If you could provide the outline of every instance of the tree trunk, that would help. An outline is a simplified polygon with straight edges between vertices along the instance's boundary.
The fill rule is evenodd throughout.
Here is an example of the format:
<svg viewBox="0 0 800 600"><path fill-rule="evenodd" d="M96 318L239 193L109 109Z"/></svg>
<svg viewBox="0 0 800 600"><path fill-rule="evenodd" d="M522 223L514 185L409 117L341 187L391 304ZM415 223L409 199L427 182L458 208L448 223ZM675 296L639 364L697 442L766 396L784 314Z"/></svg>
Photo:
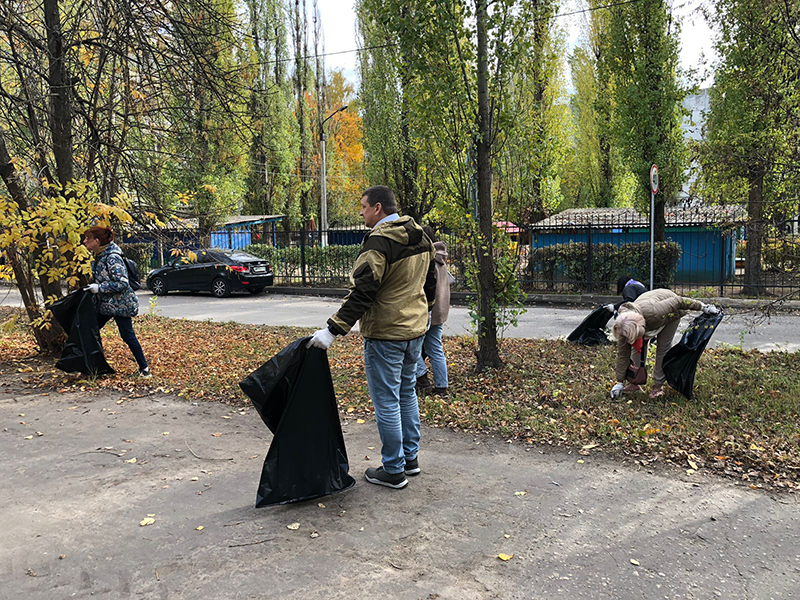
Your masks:
<svg viewBox="0 0 800 600"><path fill-rule="evenodd" d="M48 71L51 111L51 126L54 156L56 163L56 174L62 187L73 178L72 112L71 101L71 84L66 69L65 58L66 46L61 27L59 5L58 0L43 0L44 17L47 36L48 58Z"/></svg>
<svg viewBox="0 0 800 600"><path fill-rule="evenodd" d="M299 127L300 143L300 172L301 188L300 192L302 227L306 227L308 218L309 192L306 182L309 169L305 111L306 105L305 94L306 88L307 64L306 57L307 53L306 34L306 5L305 0L295 0L295 83L297 103L297 118Z"/></svg>
<svg viewBox="0 0 800 600"><path fill-rule="evenodd" d="M752 170L748 178L749 185L748 206L748 220L746 228L746 247L743 295L749 295L756 296L765 295L766 291L763 284L762 271L763 220L763 183L764 175L763 170L756 171Z"/></svg>
<svg viewBox="0 0 800 600"><path fill-rule="evenodd" d="M501 366L497 341L497 323L495 301L495 283L493 241L493 227L491 150L489 96L488 81L487 0L476 0L477 36L477 85L478 107L477 181L479 222L480 232L477 246L479 271L478 276L479 316L480 320L479 331L477 366L478 371Z"/></svg>
<svg viewBox="0 0 800 600"><path fill-rule="evenodd" d="M5 252L13 269L17 287L20 292L26 312L30 321L38 319L41 315L41 308L36 298L32 277L24 265L16 248L12 244ZM0 131L0 177L4 182L10 195L21 211L27 209L27 200L24 189L20 183L16 169L7 150L4 138ZM50 328L32 327L33 333L40 350L45 353L59 353L63 346L63 332L55 321ZM58 289L60 297L60 286Z"/></svg>

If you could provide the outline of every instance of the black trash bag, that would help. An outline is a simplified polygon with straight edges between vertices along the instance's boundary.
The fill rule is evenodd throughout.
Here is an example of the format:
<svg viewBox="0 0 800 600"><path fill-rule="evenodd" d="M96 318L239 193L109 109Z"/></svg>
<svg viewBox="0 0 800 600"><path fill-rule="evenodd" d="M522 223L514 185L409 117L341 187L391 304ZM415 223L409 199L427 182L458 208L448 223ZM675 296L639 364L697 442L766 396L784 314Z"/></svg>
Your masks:
<svg viewBox="0 0 800 600"><path fill-rule="evenodd" d="M310 500L347 489L354 485L355 481L348 473L349 467L329 365L326 352L317 348L306 348L309 337L292 343L243 380L239 385L253 403L262 419L274 436L263 465L261 477L257 492L256 507Z"/></svg>
<svg viewBox="0 0 800 600"><path fill-rule="evenodd" d="M715 315L701 314L693 320L682 336L681 341L667 352L663 360L662 367L669 385L690 400L693 395L693 386L698 362L701 355L723 317L721 312Z"/></svg>
<svg viewBox="0 0 800 600"><path fill-rule="evenodd" d="M54 316L68 336L67 341L56 367L67 372L80 372L87 375L95 376L115 373L114 369L107 363L102 346L96 313L91 292L80 289L53 303L50 308Z"/></svg>
<svg viewBox="0 0 800 600"><path fill-rule="evenodd" d="M603 306L599 306L590 313L573 332L568 335L567 340L573 343L591 346L595 345L610 344L604 329L611 318L614 315Z"/></svg>

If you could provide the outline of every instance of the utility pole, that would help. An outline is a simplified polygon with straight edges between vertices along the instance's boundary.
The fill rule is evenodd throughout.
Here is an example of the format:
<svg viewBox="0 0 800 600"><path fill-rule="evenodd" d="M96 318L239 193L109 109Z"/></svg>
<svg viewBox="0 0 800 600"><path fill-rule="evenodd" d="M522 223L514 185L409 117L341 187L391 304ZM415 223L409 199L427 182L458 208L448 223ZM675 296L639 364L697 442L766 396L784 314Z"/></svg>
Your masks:
<svg viewBox="0 0 800 600"><path fill-rule="evenodd" d="M343 105L324 119L320 125L321 170L321 179L320 183L321 193L320 222L320 245L323 247L327 246L328 230L327 205L326 165L326 142L324 126L327 121L336 114L347 109L349 105Z"/></svg>

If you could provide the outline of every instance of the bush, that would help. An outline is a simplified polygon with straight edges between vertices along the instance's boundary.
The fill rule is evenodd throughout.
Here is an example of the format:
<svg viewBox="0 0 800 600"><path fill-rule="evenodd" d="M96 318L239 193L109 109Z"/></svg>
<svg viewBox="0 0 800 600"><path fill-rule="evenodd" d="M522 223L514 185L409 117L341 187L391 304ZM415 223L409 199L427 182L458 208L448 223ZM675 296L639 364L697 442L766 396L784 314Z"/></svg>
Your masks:
<svg viewBox="0 0 800 600"><path fill-rule="evenodd" d="M763 241L762 254L762 260L764 267L768 271L778 273L792 273L800 269L800 236L794 235L789 235L779 238L768 238Z"/></svg>
<svg viewBox="0 0 800 600"><path fill-rule="evenodd" d="M151 262L153 257L154 245L151 243L128 243L119 245L124 255L134 261L137 265L139 269L143 285L146 277L151 268Z"/></svg>
<svg viewBox="0 0 800 600"><path fill-rule="evenodd" d="M312 283L316 283L328 285L345 283L348 279L351 270L360 250L360 245L336 246L314 246L305 247L306 277ZM264 259L270 262L277 277L283 278L288 282L301 277L301 248L297 247L279 248L262 244L254 244L246 247L247 252Z"/></svg>
<svg viewBox="0 0 800 600"><path fill-rule="evenodd" d="M577 284L579 288L588 281L587 264L587 244L583 242L571 242L534 249L528 265L531 273L539 273L551 288L561 274L564 280ZM624 244L620 246L607 243L592 245L592 281L597 282L613 282L623 273L641 280L649 280L649 242ZM656 243L654 250L654 276L656 283L663 285L672 282L682 250L676 242Z"/></svg>

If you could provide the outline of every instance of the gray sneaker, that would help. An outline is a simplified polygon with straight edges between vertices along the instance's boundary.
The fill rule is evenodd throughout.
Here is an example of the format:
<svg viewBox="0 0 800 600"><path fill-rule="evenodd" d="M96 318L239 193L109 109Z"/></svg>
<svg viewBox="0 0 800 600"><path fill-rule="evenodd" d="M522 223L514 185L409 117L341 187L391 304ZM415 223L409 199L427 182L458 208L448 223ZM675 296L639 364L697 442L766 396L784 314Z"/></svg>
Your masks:
<svg viewBox="0 0 800 600"><path fill-rule="evenodd" d="M408 458L405 462L405 466L404 471L406 475L411 476L415 476L420 474L421 470L419 466L418 458L408 460Z"/></svg>
<svg viewBox="0 0 800 600"><path fill-rule="evenodd" d="M406 486L408 481L403 473L393 474L386 473L383 467L377 468L370 468L366 470L365 475L366 480L371 483L388 487L395 489L400 489Z"/></svg>

